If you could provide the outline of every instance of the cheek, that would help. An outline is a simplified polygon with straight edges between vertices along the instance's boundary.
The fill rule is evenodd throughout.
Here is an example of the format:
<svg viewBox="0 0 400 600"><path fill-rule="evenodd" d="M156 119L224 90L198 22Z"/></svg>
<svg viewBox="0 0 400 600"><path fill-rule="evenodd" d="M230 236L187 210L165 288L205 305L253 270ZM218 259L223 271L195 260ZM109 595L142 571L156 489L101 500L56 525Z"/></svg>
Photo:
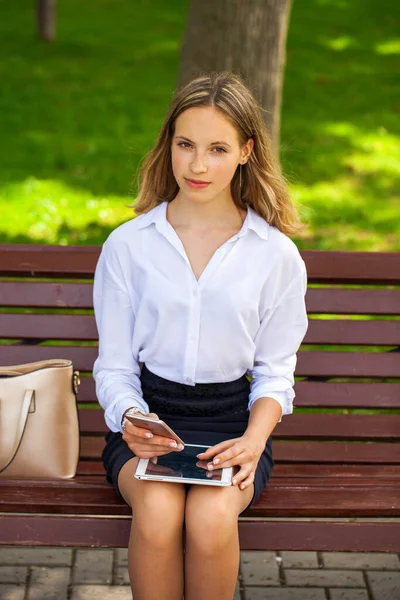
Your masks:
<svg viewBox="0 0 400 600"><path fill-rule="evenodd" d="M211 168L212 168L212 172L215 178L219 180L222 184L228 184L231 180L235 172L235 163L229 159L225 158L224 160L215 161Z"/></svg>
<svg viewBox="0 0 400 600"><path fill-rule="evenodd" d="M174 174L176 176L182 175L182 173L186 173L189 160L187 156L186 157L184 153L176 153L172 152L171 161Z"/></svg>

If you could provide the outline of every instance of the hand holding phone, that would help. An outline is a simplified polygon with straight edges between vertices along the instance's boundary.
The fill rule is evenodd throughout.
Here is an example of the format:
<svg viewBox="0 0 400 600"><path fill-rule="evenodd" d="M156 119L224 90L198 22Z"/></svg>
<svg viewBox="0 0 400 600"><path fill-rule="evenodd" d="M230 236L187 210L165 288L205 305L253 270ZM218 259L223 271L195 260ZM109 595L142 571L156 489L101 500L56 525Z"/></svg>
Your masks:
<svg viewBox="0 0 400 600"><path fill-rule="evenodd" d="M181 451L184 447L184 443L175 432L154 413L150 413L145 416L139 415L127 416L129 423L125 426L125 431L122 437L134 454L140 458L148 458L163 455L175 451Z"/></svg>

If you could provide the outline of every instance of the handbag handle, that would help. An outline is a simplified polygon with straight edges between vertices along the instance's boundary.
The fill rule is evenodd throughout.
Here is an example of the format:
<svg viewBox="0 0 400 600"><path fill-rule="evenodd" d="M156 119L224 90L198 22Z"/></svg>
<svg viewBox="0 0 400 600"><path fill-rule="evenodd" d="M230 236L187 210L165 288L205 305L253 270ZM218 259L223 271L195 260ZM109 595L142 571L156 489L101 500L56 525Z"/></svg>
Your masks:
<svg viewBox="0 0 400 600"><path fill-rule="evenodd" d="M34 400L34 393L35 393L33 389L26 389L25 392L22 404L20 415L13 447L11 451L11 458L6 460L5 466L0 466L0 473L4 471L10 464L14 459L20 446L24 434L31 405Z"/></svg>

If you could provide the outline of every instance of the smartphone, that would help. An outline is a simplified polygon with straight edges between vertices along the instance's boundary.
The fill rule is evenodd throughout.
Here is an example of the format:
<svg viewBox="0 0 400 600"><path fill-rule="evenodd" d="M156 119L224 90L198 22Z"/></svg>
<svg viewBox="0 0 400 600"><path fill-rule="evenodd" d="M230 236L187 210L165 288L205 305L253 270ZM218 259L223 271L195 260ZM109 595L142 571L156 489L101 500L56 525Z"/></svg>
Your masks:
<svg viewBox="0 0 400 600"><path fill-rule="evenodd" d="M141 428L146 429L150 431L155 435L171 438L179 444L185 445L179 436L162 420L151 417L143 416L139 415L129 416L127 414L127 419L134 425Z"/></svg>

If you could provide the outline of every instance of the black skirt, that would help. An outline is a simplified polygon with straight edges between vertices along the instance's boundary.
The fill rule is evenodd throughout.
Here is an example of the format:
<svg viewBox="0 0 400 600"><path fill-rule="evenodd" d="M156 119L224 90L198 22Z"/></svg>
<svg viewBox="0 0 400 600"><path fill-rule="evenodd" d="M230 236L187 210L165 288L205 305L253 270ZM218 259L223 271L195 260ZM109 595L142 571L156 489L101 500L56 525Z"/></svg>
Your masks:
<svg viewBox="0 0 400 600"><path fill-rule="evenodd" d="M151 412L155 413L171 427L186 444L214 445L225 440L243 436L248 423L249 413L247 409L250 390L250 383L245 375L231 382L206 383L198 383L194 386L174 382L154 374L143 364L141 379L143 398L148 404ZM123 439L121 432L109 432L105 435L106 445L102 453L102 458L106 472L106 480L114 486L118 494L122 498L118 488L118 475L124 463L135 456ZM254 494L249 506L256 502L263 490L270 476L274 463L272 455L272 440L270 436L260 458L256 470L254 484Z"/></svg>

